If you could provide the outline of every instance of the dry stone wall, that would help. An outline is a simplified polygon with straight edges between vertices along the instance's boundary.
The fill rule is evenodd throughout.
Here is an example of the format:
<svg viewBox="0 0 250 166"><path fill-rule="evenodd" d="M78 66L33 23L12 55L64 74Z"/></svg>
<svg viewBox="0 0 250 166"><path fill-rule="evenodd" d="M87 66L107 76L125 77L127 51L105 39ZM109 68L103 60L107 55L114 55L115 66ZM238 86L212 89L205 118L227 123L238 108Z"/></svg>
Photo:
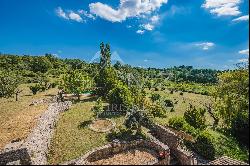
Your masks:
<svg viewBox="0 0 250 166"><path fill-rule="evenodd" d="M7 144L5 148L1 153L0 151L0 165L11 164L14 162L16 164L25 164L42 165L46 165L47 163L47 158L48 148L50 144L50 141L52 137L53 131L55 124L58 119L60 113L64 111L68 110L72 103L69 101L65 101L67 102L62 102L54 103L50 104L48 108L38 120L37 125L32 131L28 137L23 141Z"/></svg>
<svg viewBox="0 0 250 166"><path fill-rule="evenodd" d="M158 154L160 153L158 152L163 152L166 154L165 158L156 160L151 163L145 163L143 164L156 165L169 165L170 161L170 152L169 147L161 143L156 141L140 140L134 140L136 141L126 142L114 142L110 144L100 147L97 148L89 152L83 156L81 158L64 163L63 165L85 165L89 163L89 162L93 162L101 159L105 159L106 158L125 151L134 149L139 148L143 148L151 150Z"/></svg>

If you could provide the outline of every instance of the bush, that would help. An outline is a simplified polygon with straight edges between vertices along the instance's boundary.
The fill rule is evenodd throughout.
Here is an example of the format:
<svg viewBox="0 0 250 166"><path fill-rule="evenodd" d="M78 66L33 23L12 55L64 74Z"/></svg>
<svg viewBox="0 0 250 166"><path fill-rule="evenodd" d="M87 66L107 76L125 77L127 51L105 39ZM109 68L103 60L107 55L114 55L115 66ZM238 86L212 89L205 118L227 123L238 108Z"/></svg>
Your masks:
<svg viewBox="0 0 250 166"><path fill-rule="evenodd" d="M154 102L160 99L161 98L160 94L153 93L150 98L152 98L150 99Z"/></svg>
<svg viewBox="0 0 250 166"><path fill-rule="evenodd" d="M174 108L171 108L170 112L175 112Z"/></svg>
<svg viewBox="0 0 250 166"><path fill-rule="evenodd" d="M162 103L157 103L152 105L151 104L150 110L150 114L154 117L166 117L166 109L160 104Z"/></svg>
<svg viewBox="0 0 250 166"><path fill-rule="evenodd" d="M194 142L194 147L197 152L198 153L204 157L204 158L209 159L211 160L215 158L215 147L213 143L214 141L214 139L212 135L206 131L205 131L203 132L202 132L198 135L195 144Z"/></svg>
<svg viewBox="0 0 250 166"><path fill-rule="evenodd" d="M132 106L133 102L133 100L131 92L128 88L127 86L123 85L120 83L118 84L116 84L114 88L111 90L109 92L107 96L108 96L108 99L110 104L114 104L121 105L123 107L128 108Z"/></svg>
<svg viewBox="0 0 250 166"><path fill-rule="evenodd" d="M160 90L164 91L165 89L165 87L161 87L163 88Z"/></svg>
<svg viewBox="0 0 250 166"><path fill-rule="evenodd" d="M35 86L31 86L29 87L33 94L33 95L37 94L37 93L41 88L42 87L38 84L33 85Z"/></svg>
<svg viewBox="0 0 250 166"><path fill-rule="evenodd" d="M168 123L170 127L174 128L174 129L183 131L194 136L198 133L197 132L194 127L193 127L187 123L183 117L172 117L174 118L170 118Z"/></svg>
<svg viewBox="0 0 250 166"><path fill-rule="evenodd" d="M172 91L171 89L170 94L173 94L173 90Z"/></svg>
<svg viewBox="0 0 250 166"><path fill-rule="evenodd" d="M172 101L168 99L165 99L164 102L166 107L173 107L174 105Z"/></svg>
<svg viewBox="0 0 250 166"><path fill-rule="evenodd" d="M201 129L202 130L206 128L206 124L205 111L207 110L203 109L200 109L202 108L197 109L191 105L190 105L189 109L184 113L184 118L188 124L189 123L192 126L197 129Z"/></svg>
<svg viewBox="0 0 250 166"><path fill-rule="evenodd" d="M180 92L180 95L183 95L183 92Z"/></svg>
<svg viewBox="0 0 250 166"><path fill-rule="evenodd" d="M96 118L104 111L103 103L101 98L98 98L96 103L94 107L92 108L92 112L93 111Z"/></svg>
<svg viewBox="0 0 250 166"><path fill-rule="evenodd" d="M248 148L249 146L249 118L247 114L239 113L234 119L232 123L232 132L235 137L236 137L239 142L247 146Z"/></svg>

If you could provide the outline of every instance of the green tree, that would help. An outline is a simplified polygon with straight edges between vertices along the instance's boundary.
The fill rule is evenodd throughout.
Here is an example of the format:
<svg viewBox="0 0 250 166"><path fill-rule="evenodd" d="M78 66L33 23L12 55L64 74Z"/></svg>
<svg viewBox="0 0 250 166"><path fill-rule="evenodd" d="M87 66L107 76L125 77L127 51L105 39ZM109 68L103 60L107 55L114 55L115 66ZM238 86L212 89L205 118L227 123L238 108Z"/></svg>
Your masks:
<svg viewBox="0 0 250 166"><path fill-rule="evenodd" d="M240 114L245 114L249 115L249 73L248 68L241 68L236 70L232 71L225 72L220 75L219 76L219 82L214 93L214 96L216 101L215 106L215 110L223 121L223 123L225 126L230 128L234 119Z"/></svg>
<svg viewBox="0 0 250 166"><path fill-rule="evenodd" d="M115 104L121 106L123 108L130 108L132 106L133 102L133 100L131 92L127 86L122 84L121 82L118 82L113 89L109 91L108 95L108 99L110 104Z"/></svg>
<svg viewBox="0 0 250 166"><path fill-rule="evenodd" d="M232 132L240 142L246 145L249 145L249 75L248 64L247 66L241 67L235 70L222 73L219 77L219 82L214 93L215 100L215 105L214 109L219 116L222 120L223 126L231 130Z"/></svg>
<svg viewBox="0 0 250 166"><path fill-rule="evenodd" d="M94 111L95 118L99 118L98 117L104 110L103 103L101 98L98 98L96 103L94 107L92 109L93 113Z"/></svg>
<svg viewBox="0 0 250 166"><path fill-rule="evenodd" d="M74 70L68 74L64 75L60 86L67 92L75 94L78 98L79 101L80 99L80 94L84 91L92 87L92 83L93 83L89 76L87 74L83 73L82 72L78 70Z"/></svg>
<svg viewBox="0 0 250 166"><path fill-rule="evenodd" d="M18 99L18 94L22 91L18 89L19 84L20 86L21 81L21 77L17 74L13 72L9 71L0 71L0 97L8 98L13 96L15 93L16 97L16 102Z"/></svg>
<svg viewBox="0 0 250 166"><path fill-rule="evenodd" d="M191 104L189 108L186 112L185 110L184 117L184 119L192 126L197 129L201 129L202 130L206 128L206 119L205 114L206 110L201 108L197 109L193 106Z"/></svg>

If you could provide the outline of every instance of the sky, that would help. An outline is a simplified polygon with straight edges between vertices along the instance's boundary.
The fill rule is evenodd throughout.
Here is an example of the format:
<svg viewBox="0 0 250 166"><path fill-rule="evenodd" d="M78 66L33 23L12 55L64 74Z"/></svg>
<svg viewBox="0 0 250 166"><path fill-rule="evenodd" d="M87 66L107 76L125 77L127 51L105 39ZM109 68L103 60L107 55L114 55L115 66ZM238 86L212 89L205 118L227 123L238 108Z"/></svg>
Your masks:
<svg viewBox="0 0 250 166"><path fill-rule="evenodd" d="M132 66L165 68L182 65L191 65L197 68L228 69L234 68L236 63L248 61L249 53L249 0L111 0L34 0L0 0L0 52L4 53L22 55L43 55L46 53L50 53L61 58L78 58L89 62L94 61L99 54L99 46L102 41L110 44L113 57L113 61L119 60Z"/></svg>

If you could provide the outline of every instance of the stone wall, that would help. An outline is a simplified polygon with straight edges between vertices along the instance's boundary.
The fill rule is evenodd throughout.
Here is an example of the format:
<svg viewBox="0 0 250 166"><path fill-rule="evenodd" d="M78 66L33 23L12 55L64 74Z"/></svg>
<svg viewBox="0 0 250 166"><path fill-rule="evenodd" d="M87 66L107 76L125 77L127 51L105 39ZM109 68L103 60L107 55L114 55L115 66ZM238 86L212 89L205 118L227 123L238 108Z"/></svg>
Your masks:
<svg viewBox="0 0 250 166"><path fill-rule="evenodd" d="M170 152L169 147L159 142L155 141L139 140L135 140L137 141L125 142L114 142L110 144L100 147L97 148L89 152L83 156L81 158L64 163L63 165L82 165L90 163L88 162L93 162L98 160L107 158L119 153L129 150L135 149L138 148L143 148L148 149L153 151L157 154L159 154L159 152L164 152L166 155L164 159L160 159L152 162L153 163L145 163L143 164L158 165L169 165L170 161Z"/></svg>
<svg viewBox="0 0 250 166"><path fill-rule="evenodd" d="M157 139L163 143L169 146L171 153L172 154L174 155L181 165L196 165L197 163L196 159L193 157L192 153L186 150L182 149L179 145L181 139L174 131L170 129L157 124L154 124L149 128L152 135Z"/></svg>
<svg viewBox="0 0 250 166"><path fill-rule="evenodd" d="M13 162L17 162L14 164L25 164L42 165L46 165L47 163L47 158L48 148L50 144L50 141L52 137L53 131L55 124L58 119L60 113L69 109L71 102L67 101L68 102L64 102L54 103L50 104L47 110L42 114L38 120L37 125L32 131L26 139L19 142L18 142L7 144L2 152L0 152L0 161L4 163L5 164L10 164Z"/></svg>

